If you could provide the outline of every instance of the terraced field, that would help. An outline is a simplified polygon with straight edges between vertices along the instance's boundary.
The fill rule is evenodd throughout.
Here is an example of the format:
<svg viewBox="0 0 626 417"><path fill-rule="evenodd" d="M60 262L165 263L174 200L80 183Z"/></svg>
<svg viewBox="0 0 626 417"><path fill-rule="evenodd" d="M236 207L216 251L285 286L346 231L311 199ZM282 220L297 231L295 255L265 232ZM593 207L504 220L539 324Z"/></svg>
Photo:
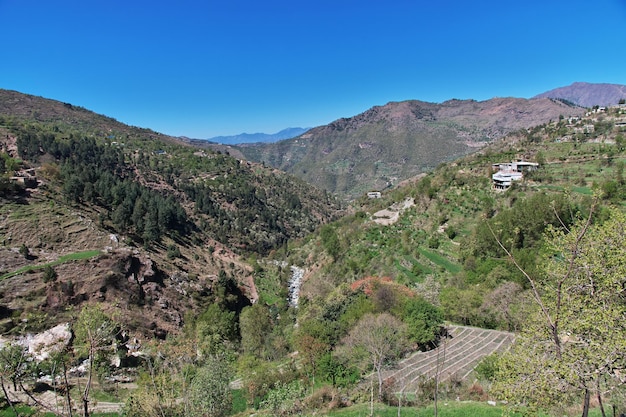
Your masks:
<svg viewBox="0 0 626 417"><path fill-rule="evenodd" d="M384 374L384 378L394 378L398 388L407 393L416 391L419 383L423 378L432 379L439 372L440 381L444 381L454 375L458 378L463 379L467 378L479 362L486 356L497 351L501 351L509 347L515 338L513 333L462 326L448 326L448 330L451 337L437 349L426 352L417 352L399 362L394 368L389 370Z"/></svg>

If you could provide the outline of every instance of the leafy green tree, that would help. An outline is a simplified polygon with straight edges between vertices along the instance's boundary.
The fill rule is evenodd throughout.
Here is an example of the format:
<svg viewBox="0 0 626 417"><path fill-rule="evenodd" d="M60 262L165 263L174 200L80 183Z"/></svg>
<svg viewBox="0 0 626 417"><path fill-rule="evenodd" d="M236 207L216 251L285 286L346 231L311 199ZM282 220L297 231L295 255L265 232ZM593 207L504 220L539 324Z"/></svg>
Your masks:
<svg viewBox="0 0 626 417"><path fill-rule="evenodd" d="M198 340L198 347L203 354L217 354L233 348L238 339L238 329L235 312L225 310L217 303L212 303L202 315L196 320L195 327Z"/></svg>
<svg viewBox="0 0 626 417"><path fill-rule="evenodd" d="M467 325L481 325L482 323L480 308L483 302L483 298L479 288L475 286L464 288L449 286L442 289L440 296L442 309L445 313L447 319Z"/></svg>
<svg viewBox="0 0 626 417"><path fill-rule="evenodd" d="M301 333L297 335L295 343L298 350L299 355L302 359L302 363L307 373L309 374L314 385L315 381L315 377L318 372L318 365L322 356L330 350L330 346L325 342L307 333Z"/></svg>
<svg viewBox="0 0 626 417"><path fill-rule="evenodd" d="M73 327L75 335L75 346L78 350L78 352L86 355L88 359L88 374L82 396L83 409L83 413L85 417L89 416L90 391L92 386L93 378L97 362L107 351L113 354L115 347L115 336L119 329L119 325L106 315L99 305L85 305L81 311Z"/></svg>
<svg viewBox="0 0 626 417"><path fill-rule="evenodd" d="M341 250L341 244L338 236L336 231L334 227L330 225L324 225L321 230L320 233L322 244L327 253L334 259L332 260L337 260L340 254Z"/></svg>
<svg viewBox="0 0 626 417"><path fill-rule="evenodd" d="M268 308L260 304L255 304L243 309L240 315L239 322L241 337L241 344L243 352L259 356L263 356L266 338L271 333L272 327L272 323Z"/></svg>
<svg viewBox="0 0 626 417"><path fill-rule="evenodd" d="M343 300L343 310L340 316L336 319L339 326L339 331L346 332L349 328L353 327L355 323L367 313L384 312L390 308L386 305L387 309L378 308L368 295L360 294L352 295ZM382 286L379 288L385 288L384 293L390 287ZM374 297L382 293L377 291L376 291Z"/></svg>
<svg viewBox="0 0 626 417"><path fill-rule="evenodd" d="M331 352L328 352L322 356L319 361L319 373L324 379L332 383L333 387L344 387L355 383L359 380L360 376L358 369L353 366L348 364L349 361L341 358Z"/></svg>
<svg viewBox="0 0 626 417"><path fill-rule="evenodd" d="M403 305L402 319L407 328L407 335L409 339L423 346L435 342L440 333L441 327L443 323L443 314L441 310L420 297L408 298Z"/></svg>
<svg viewBox="0 0 626 417"><path fill-rule="evenodd" d="M368 363L376 373L378 380L378 398L382 400L382 391L383 387L382 372L385 366L396 361L407 348L406 327L400 320L388 313L382 313L377 315L371 314L364 315L351 330L348 335L343 341L343 353L347 356Z"/></svg>
<svg viewBox="0 0 626 417"><path fill-rule="evenodd" d="M77 175L73 175L65 179L63 186L63 190L65 194L69 201L75 202L79 202L83 194L84 188L84 184L81 180Z"/></svg>
<svg viewBox="0 0 626 417"><path fill-rule="evenodd" d="M222 417L228 415L232 407L231 390L229 384L232 377L232 373L228 362L224 355L210 355L206 360L204 365L199 368L191 383L190 390L190 411L189 415L195 417Z"/></svg>
<svg viewBox="0 0 626 417"><path fill-rule="evenodd" d="M571 230L551 229L542 262L544 273L541 277L526 276L530 284L536 308L527 318L524 328L510 352L502 356L496 378L496 391L512 404L525 403L537 409L549 409L558 404L569 404L575 396L583 399L583 417L588 415L591 394L595 393L597 400L603 411L603 395L622 387L621 371L626 364L626 304L623 296L626 272L626 215L616 210L610 210L610 217L601 224L591 225L591 217L576 224Z"/></svg>

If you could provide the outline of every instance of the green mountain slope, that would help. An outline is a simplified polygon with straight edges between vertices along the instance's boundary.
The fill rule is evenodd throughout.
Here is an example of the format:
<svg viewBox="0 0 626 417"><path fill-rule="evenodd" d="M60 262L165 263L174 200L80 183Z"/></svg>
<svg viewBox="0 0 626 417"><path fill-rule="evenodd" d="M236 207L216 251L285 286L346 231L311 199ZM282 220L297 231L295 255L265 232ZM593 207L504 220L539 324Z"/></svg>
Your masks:
<svg viewBox="0 0 626 417"><path fill-rule="evenodd" d="M474 398L480 385L464 386L462 378L476 379L473 370L481 356L505 346L524 321L531 305L528 284L497 243L505 246L529 274L539 273L543 233L550 227L563 228L588 215L595 192L598 204L592 221L601 222L608 206L623 207L626 196L625 109L614 108L577 118L561 118L493 140L479 150L384 190L381 199L357 198L344 214L330 196L282 172L177 141L144 129L136 129L67 105L8 92L6 97L21 105L0 115L0 328L3 334L20 335L61 322L74 322L85 303L99 305L142 343L147 356L128 405L139 415L151 414L141 407L157 404L165 412L182 415L189 375L217 376L208 371L206 358L227 358L236 366L225 368L224 380L241 384L239 411L254 407L255 413L276 415L280 407L303 414L369 400L376 386L358 383L376 367L366 353L372 324L398 342L384 367L412 351L431 351L397 363L384 384L385 396L409 386L420 389L424 400L440 351L431 350L446 336L442 321L472 327L471 356L458 344L460 327L450 326L450 352L459 376L440 380L447 398ZM496 126L508 113L514 121L520 106L507 99L489 110L474 102L449 103L448 116L484 135ZM490 183L495 164L521 159L538 162L541 166L505 191L495 191ZM387 116L401 121L418 112L420 123L445 133L438 117L427 115L428 106L406 104ZM371 125L368 118L339 121L331 130L353 131ZM435 360L425 364L432 374L421 376L412 364L425 356ZM475 327L499 328L507 333L486 332ZM168 389L154 391L155 381ZM466 113L468 106L474 106L475 117ZM535 103L559 104L548 100Z"/></svg>
<svg viewBox="0 0 626 417"><path fill-rule="evenodd" d="M433 169L440 164L473 152L491 142L511 132L555 120L561 116L580 115L584 113L584 109L548 99L530 99L498 98L480 102L469 100L452 100L439 104L416 101L395 102L373 108L359 115L349 118L340 119L328 125L312 129L300 137L272 144L263 144L237 147L248 159L269 164L293 174L317 186L351 199L357 198L368 191L386 189L403 180Z"/></svg>
<svg viewBox="0 0 626 417"><path fill-rule="evenodd" d="M601 205L622 205L626 195L623 173L626 156L623 109L611 109L610 113L591 114L587 118L555 121L496 141L479 152L440 166L428 175L418 177L384 193L382 199L369 200L364 197L354 202L354 214L324 227L337 236L332 247L321 233L310 238L300 247L289 247L292 262L308 271L301 293L306 305L322 306L328 298L338 297L335 289L369 276L389 277L395 282L414 288L431 302L442 306L448 319L458 323L515 330L518 322L512 315L507 318L491 302L512 285L517 295L508 294L510 303L520 302L527 283L498 246L496 237L518 256L521 265L533 272L544 230L549 225L560 227L562 222L568 224L588 212L592 194L601 194ZM540 162L541 167L504 192L494 190L491 183L492 165L518 159Z"/></svg>
<svg viewBox="0 0 626 417"><path fill-rule="evenodd" d="M148 332L150 327L158 327L158 334L178 331L186 314L215 299L218 286L230 288L238 303L249 303L258 297L246 258L264 255L293 239L302 237L339 215L340 206L330 195L284 173L209 150L200 150L150 130L131 127L72 105L0 89L0 132L2 221L0 231L0 274L6 289L0 302L8 308L6 327L11 329L24 315L56 312L55 320L63 320L65 315L58 313L69 305L92 301L120 302L129 309L142 305L143 311L135 315L133 326ZM66 254L99 250L99 255L89 259L56 265L56 261ZM49 263L56 269L58 278L53 282L44 282L45 268ZM22 257L17 250L23 247L30 253ZM25 189L19 182L37 182ZM157 311L162 308L169 312L158 316ZM8 289L22 287L24 293Z"/></svg>

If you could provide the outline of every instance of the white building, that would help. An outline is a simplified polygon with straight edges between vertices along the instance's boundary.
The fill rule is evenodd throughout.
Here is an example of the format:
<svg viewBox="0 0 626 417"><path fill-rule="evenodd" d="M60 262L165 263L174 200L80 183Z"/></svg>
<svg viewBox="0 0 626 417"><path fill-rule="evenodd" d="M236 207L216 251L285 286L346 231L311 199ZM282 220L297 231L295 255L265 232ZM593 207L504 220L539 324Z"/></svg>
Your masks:
<svg viewBox="0 0 626 417"><path fill-rule="evenodd" d="M499 190L506 190L511 186L512 182L522 180L524 172L529 172L538 169L539 164L537 163L522 161L515 161L508 163L504 163L492 164L493 168L499 170L492 175L492 180L493 188Z"/></svg>
<svg viewBox="0 0 626 417"><path fill-rule="evenodd" d="M513 181L518 181L522 179L524 175L520 172L508 171L499 171L492 175L493 187L498 190L503 190L508 189L511 185Z"/></svg>

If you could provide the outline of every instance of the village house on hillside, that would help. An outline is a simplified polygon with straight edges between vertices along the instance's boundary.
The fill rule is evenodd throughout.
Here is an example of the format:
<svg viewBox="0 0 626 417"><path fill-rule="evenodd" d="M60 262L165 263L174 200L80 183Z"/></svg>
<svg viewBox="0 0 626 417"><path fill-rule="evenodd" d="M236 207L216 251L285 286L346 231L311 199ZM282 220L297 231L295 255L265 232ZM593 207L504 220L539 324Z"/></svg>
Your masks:
<svg viewBox="0 0 626 417"><path fill-rule="evenodd" d="M497 172L492 175L492 185L495 190L506 190L511 186L512 182L522 180L524 172L529 172L538 169L539 165L540 164L536 163L519 160L508 163L501 163L493 164L492 166Z"/></svg>
<svg viewBox="0 0 626 417"><path fill-rule="evenodd" d="M26 188L36 188L38 185L38 181L35 173L35 169L30 169L18 171L15 176L9 177L9 181L19 184Z"/></svg>

